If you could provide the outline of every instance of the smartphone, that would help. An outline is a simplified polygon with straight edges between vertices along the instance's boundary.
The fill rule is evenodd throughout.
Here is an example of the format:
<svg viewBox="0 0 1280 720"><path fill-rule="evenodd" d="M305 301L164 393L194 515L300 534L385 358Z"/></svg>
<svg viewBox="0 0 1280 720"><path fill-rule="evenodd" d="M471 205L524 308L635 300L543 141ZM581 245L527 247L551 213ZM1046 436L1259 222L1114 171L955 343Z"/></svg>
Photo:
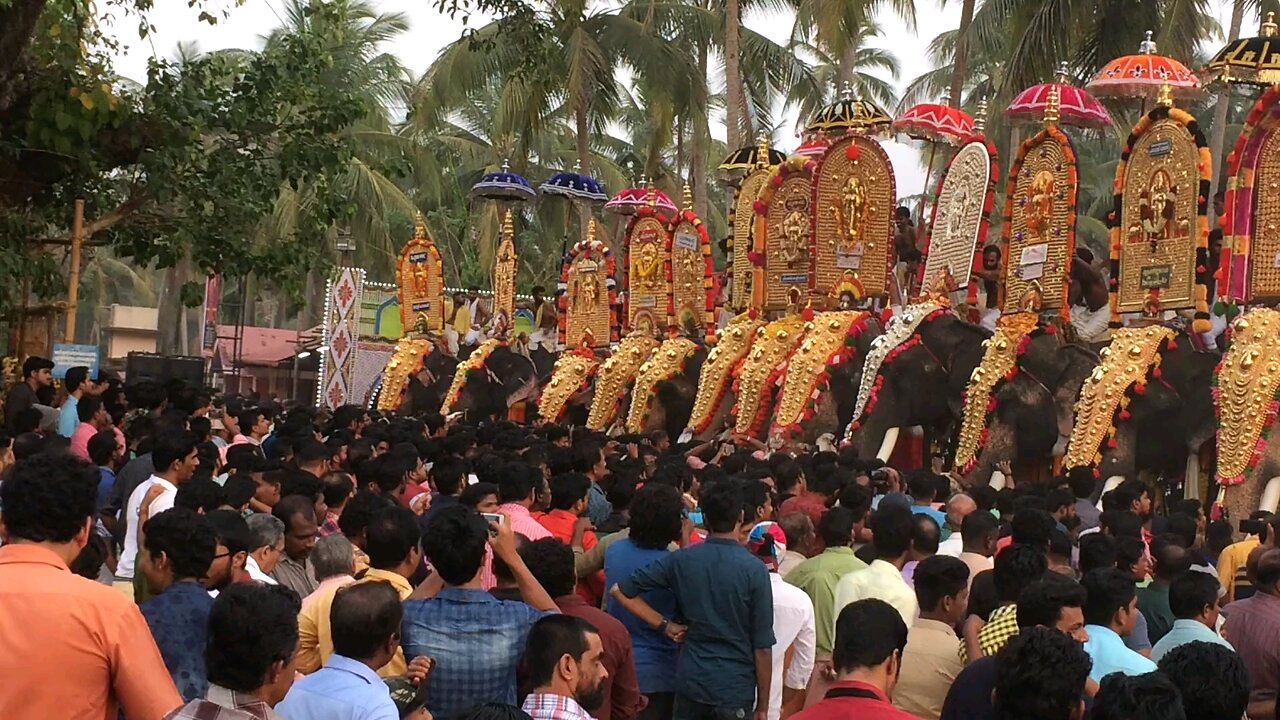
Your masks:
<svg viewBox="0 0 1280 720"><path fill-rule="evenodd" d="M486 520L487 523L495 524L500 526L504 524L505 520L505 516L500 513L481 513L482 517Z"/></svg>

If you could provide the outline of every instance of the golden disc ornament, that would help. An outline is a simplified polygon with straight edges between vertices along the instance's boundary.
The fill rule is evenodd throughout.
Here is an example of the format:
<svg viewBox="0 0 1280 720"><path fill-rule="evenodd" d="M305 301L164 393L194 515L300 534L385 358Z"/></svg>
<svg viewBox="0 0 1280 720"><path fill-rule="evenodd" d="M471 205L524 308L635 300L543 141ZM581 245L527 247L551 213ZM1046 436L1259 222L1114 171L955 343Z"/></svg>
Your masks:
<svg viewBox="0 0 1280 720"><path fill-rule="evenodd" d="M452 408L457 402L467 382L469 371L483 369L485 362L496 348L507 346L505 342L496 338L489 338L484 341L465 359L459 362L455 369L454 377L442 404L440 413L447 416L452 412Z"/></svg>
<svg viewBox="0 0 1280 720"><path fill-rule="evenodd" d="M1277 396L1280 385L1280 310L1259 307L1250 310L1233 322L1230 349L1223 357L1215 374L1213 392L1218 419L1217 440L1217 479L1221 485L1233 485L1246 482L1260 458L1264 443L1264 433L1269 433L1280 408L1280 400Z"/></svg>
<svg viewBox="0 0 1280 720"><path fill-rule="evenodd" d="M830 375L838 366L850 361L856 352L856 343L870 320L870 314L863 311L831 311L817 314L811 322L807 323L804 339L787 361L782 389L779 394L770 434L795 433L799 431L803 422L813 417L823 393L829 390Z"/></svg>
<svg viewBox="0 0 1280 720"><path fill-rule="evenodd" d="M893 253L895 193L895 181L892 165L885 151L875 139L859 134L850 134L831 144L817 168L813 185L814 204L811 261L812 289L815 295L833 296L833 290L848 274L856 281L861 293L857 300L880 295L886 291Z"/></svg>
<svg viewBox="0 0 1280 720"><path fill-rule="evenodd" d="M760 435L770 409L774 388L780 379L780 373L785 362L803 340L805 322L800 315L789 315L759 328L751 349L738 368L735 387L737 401L735 415L735 432L756 437Z"/></svg>
<svg viewBox="0 0 1280 720"><path fill-rule="evenodd" d="M385 368L377 405L378 411L389 412L398 409L402 403L404 391L410 378L423 368L425 358L435 350L435 342L429 338L418 336L407 336L399 339Z"/></svg>
<svg viewBox="0 0 1280 720"><path fill-rule="evenodd" d="M854 431L859 427L862 416L872 408L876 393L879 372L882 366L904 350L919 341L915 333L922 324L935 318L949 310L944 303L928 299L904 308L902 312L894 315L886 324L882 335L874 340L871 349L864 360L858 391L858 395L850 425L846 432L846 439L851 439Z"/></svg>

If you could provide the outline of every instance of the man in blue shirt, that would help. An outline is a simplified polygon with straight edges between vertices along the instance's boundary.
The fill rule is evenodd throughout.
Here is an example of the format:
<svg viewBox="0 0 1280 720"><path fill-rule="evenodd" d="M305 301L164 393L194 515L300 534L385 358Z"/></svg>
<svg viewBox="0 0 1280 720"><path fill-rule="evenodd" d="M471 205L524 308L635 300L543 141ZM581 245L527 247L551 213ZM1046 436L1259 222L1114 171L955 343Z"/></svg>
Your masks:
<svg viewBox="0 0 1280 720"><path fill-rule="evenodd" d="M611 589L611 596L642 622L685 645L678 662L673 713L674 720L716 720L721 717L767 719L772 671L772 648L775 643L772 590L767 569L740 544L737 531L743 516L744 494L740 482L728 478L703 488L699 498L709 536L705 541L670 554L638 570ZM676 597L680 623L657 612L639 595L654 590L670 590Z"/></svg>
<svg viewBox="0 0 1280 720"><path fill-rule="evenodd" d="M945 525L946 517L941 511L933 508L932 504L936 496L938 484L937 476L925 469L919 469L911 473L908 478L908 488L912 501L911 510L912 514L923 514L928 516L936 522L940 528Z"/></svg>
<svg viewBox="0 0 1280 720"><path fill-rule="evenodd" d="M1233 646L1219 635L1216 628L1220 612L1218 595L1220 584L1216 576L1205 572L1187 571L1173 580L1168 590L1169 604L1175 618L1172 628L1153 646L1151 659L1158 664L1166 654L1183 645L1194 642L1206 642L1220 645L1230 650L1234 650Z"/></svg>
<svg viewBox="0 0 1280 720"><path fill-rule="evenodd" d="M217 542L216 532L206 517L186 508L176 507L159 513L144 525L144 551L139 554L139 569L146 578L149 588L157 594L141 604L140 608L169 671L184 701L191 701L205 696L208 684L204 657L208 620L214 602L200 581L207 573L214 559Z"/></svg>
<svg viewBox="0 0 1280 720"><path fill-rule="evenodd" d="M60 408L58 422L58 434L69 439L73 435L80 422L78 415L78 401L85 393L96 394L96 385L89 377L89 368L84 366L68 368L64 380L64 384L68 394Z"/></svg>
<svg viewBox="0 0 1280 720"><path fill-rule="evenodd" d="M338 591L331 607L330 618L334 652L320 670L296 681L276 710L286 720L399 720L399 713L386 684L376 671L394 656L398 646L400 625L403 613L398 591L388 582L372 581L347 586Z"/></svg>
<svg viewBox="0 0 1280 720"><path fill-rule="evenodd" d="M1131 633L1136 625L1138 617L1136 589L1131 575L1116 568L1090 570L1081 581L1089 596L1083 609L1089 638L1084 647L1094 663L1089 677L1096 682L1114 671L1136 676L1157 669L1154 662L1125 646L1123 638Z"/></svg>
<svg viewBox="0 0 1280 720"><path fill-rule="evenodd" d="M400 635L405 657L433 657L437 663L427 689L427 707L435 720L454 720L468 709L483 703L517 704L516 669L532 625L547 612L556 610L556 605L530 573L519 554L509 520L491 526L475 511L460 504L438 512L426 529L422 537L423 553L436 572L405 602ZM487 545L491 545L495 556L507 564L525 602L500 600L484 590L480 578Z"/></svg>

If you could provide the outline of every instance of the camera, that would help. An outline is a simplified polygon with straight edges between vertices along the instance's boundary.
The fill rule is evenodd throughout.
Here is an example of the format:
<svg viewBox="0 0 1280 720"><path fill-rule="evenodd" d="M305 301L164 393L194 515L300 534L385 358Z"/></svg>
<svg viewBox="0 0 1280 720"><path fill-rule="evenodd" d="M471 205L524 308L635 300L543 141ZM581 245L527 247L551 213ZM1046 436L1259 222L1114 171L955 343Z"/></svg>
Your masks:
<svg viewBox="0 0 1280 720"><path fill-rule="evenodd" d="M1252 535L1258 535L1262 540L1266 540L1268 529L1268 521L1260 519L1255 520L1251 519L1241 519L1239 522L1239 529L1241 533Z"/></svg>

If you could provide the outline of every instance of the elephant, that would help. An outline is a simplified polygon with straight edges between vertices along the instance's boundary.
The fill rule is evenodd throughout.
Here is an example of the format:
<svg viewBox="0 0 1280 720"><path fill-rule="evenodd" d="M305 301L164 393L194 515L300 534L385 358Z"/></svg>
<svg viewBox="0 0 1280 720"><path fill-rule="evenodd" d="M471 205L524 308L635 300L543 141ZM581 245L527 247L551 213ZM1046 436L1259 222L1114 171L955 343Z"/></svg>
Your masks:
<svg viewBox="0 0 1280 720"><path fill-rule="evenodd" d="M534 349L527 356L513 350L509 344L496 346L484 359L482 367L469 369L456 401L449 409L452 413L462 412L469 421L506 417L509 408L520 402L533 400L542 381L549 376L556 360L554 354L541 348Z"/></svg>
<svg viewBox="0 0 1280 720"><path fill-rule="evenodd" d="M711 348L702 364L693 400L689 424L681 438L685 440L693 439L701 443L710 440L732 424L732 409L736 403L736 395L733 389L733 379L738 367L750 351L758 330L764 323L760 320L743 313L721 330L715 346Z"/></svg>
<svg viewBox="0 0 1280 720"><path fill-rule="evenodd" d="M896 443L899 428L922 425L928 436L944 437L959 419L962 409L962 393L966 390L971 374L983 357L983 341L990 337L990 331L962 320L948 310L930 319L925 319L899 347L903 349L891 360L880 365L875 380L882 383L874 399L851 424L849 438L859 457L888 459Z"/></svg>
<svg viewBox="0 0 1280 720"><path fill-rule="evenodd" d="M441 338L431 335L412 335L398 343L392 359L383 370L381 383L371 399L371 407L378 407L382 394L394 392L384 384L392 377L399 374L391 372L396 362L417 361L422 366L406 378L402 386L394 389L399 395L399 402L392 405L403 415L419 415L438 411L453 378L458 361L449 351Z"/></svg>
<svg viewBox="0 0 1280 720"><path fill-rule="evenodd" d="M686 339L667 340L652 354L631 386L626 425L629 432L649 433L660 430L665 432L669 438L675 438L683 431L692 413L698 382L707 353L705 346ZM645 394L636 389L646 382L646 370L655 374L649 381L654 381L652 392ZM683 366L676 372L670 364L683 354ZM663 358L663 354L672 352L670 358ZM665 359L667 363L665 368L660 363Z"/></svg>

